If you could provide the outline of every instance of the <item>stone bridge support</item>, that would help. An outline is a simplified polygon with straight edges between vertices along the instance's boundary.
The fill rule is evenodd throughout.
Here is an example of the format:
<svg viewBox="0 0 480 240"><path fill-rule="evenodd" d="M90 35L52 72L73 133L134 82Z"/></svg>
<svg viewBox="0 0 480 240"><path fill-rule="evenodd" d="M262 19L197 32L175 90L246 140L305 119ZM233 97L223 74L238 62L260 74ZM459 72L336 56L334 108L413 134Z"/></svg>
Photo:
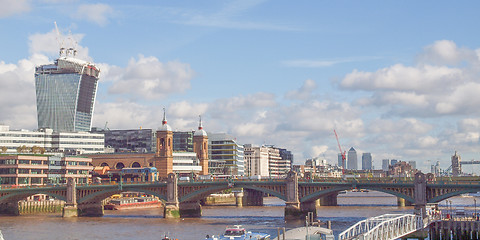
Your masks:
<svg viewBox="0 0 480 240"><path fill-rule="evenodd" d="M413 206L414 204L412 202L408 201L403 198L397 197L397 206L400 207Z"/></svg>
<svg viewBox="0 0 480 240"><path fill-rule="evenodd" d="M68 178L67 181L67 189L66 202L63 209L62 214L63 217L77 217L78 215L77 203L76 194L76 183L73 178Z"/></svg>
<svg viewBox="0 0 480 240"><path fill-rule="evenodd" d="M201 217L202 213L202 208L200 202L201 201L190 201L188 202L183 202L179 204L179 216L183 218L196 217Z"/></svg>
<svg viewBox="0 0 480 240"><path fill-rule="evenodd" d="M165 204L164 211L164 218L180 218L180 209L179 207L178 196L177 179L175 174L174 173L170 173L168 174L167 183L167 200Z"/></svg>
<svg viewBox="0 0 480 240"><path fill-rule="evenodd" d="M15 216L19 216L20 214L17 201L12 202L0 203L0 215Z"/></svg>
<svg viewBox="0 0 480 240"><path fill-rule="evenodd" d="M88 202L84 203L81 203L77 205L77 208L78 216L87 217L100 217L104 215L104 209L101 202Z"/></svg>
<svg viewBox="0 0 480 240"><path fill-rule="evenodd" d="M244 189L243 197L242 201L242 205L245 206L263 206L263 192L250 189Z"/></svg>
<svg viewBox="0 0 480 240"><path fill-rule="evenodd" d="M296 172L291 171L287 174L286 183L286 203L284 216L285 220L299 220L303 219L307 216L309 211L316 212L315 207L315 201L300 204L298 195L298 178Z"/></svg>
<svg viewBox="0 0 480 240"><path fill-rule="evenodd" d="M337 200L338 192L334 192L320 198L316 201L316 205L319 206L337 206L338 204Z"/></svg>
<svg viewBox="0 0 480 240"><path fill-rule="evenodd" d="M426 190L426 186L427 184L425 174L421 173L422 172L418 172L415 174L414 187L414 194L415 202L414 204L415 214L419 216L425 217L426 215L426 205L427 201Z"/></svg>

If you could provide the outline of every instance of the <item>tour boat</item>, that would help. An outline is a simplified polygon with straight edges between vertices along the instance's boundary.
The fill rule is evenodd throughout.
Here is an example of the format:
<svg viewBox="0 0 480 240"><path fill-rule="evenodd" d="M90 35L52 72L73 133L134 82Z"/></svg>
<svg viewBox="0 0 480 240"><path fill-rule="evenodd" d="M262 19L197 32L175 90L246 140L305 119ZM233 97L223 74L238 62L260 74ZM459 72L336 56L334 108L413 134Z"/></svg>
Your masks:
<svg viewBox="0 0 480 240"><path fill-rule="evenodd" d="M110 200L107 204L104 205L104 209L107 210L121 210L125 209L146 208L150 208L161 207L161 201L156 198L152 197L125 197L123 198L119 198Z"/></svg>
<svg viewBox="0 0 480 240"><path fill-rule="evenodd" d="M270 240L270 236L269 234L261 233L255 233L250 231L246 231L245 228L244 228L239 225L235 225L234 227L227 227L225 231L222 235L218 236L216 236L212 235L211 237L207 235L206 240L258 240Z"/></svg>

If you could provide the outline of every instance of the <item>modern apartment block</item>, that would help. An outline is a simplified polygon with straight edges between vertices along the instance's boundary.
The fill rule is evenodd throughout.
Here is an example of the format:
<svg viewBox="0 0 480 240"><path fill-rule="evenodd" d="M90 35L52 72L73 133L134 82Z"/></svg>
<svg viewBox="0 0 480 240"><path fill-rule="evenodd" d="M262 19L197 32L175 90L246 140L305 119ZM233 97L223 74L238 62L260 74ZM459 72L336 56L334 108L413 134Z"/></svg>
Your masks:
<svg viewBox="0 0 480 240"><path fill-rule="evenodd" d="M208 138L209 156L209 173L213 175L245 175L244 164L244 147L236 142L235 138L227 134L223 133L208 133L209 139Z"/></svg>
<svg viewBox="0 0 480 240"><path fill-rule="evenodd" d="M91 158L83 157L63 157L57 156L35 155L0 155L0 184L17 185L34 185L49 184L66 183L66 179L70 177L74 178L77 183L87 183L87 180L91 177L90 172L93 168Z"/></svg>
<svg viewBox="0 0 480 240"><path fill-rule="evenodd" d="M66 56L61 56L53 64L43 65L36 67L35 74L36 98L37 106L38 128L49 128L56 132L75 132L82 131L86 132L90 131L93 112L100 70L92 63L87 62L74 58Z"/></svg>
<svg viewBox="0 0 480 240"><path fill-rule="evenodd" d="M246 168L245 176L254 176L256 175L268 177L270 176L269 171L269 153L268 148L264 147L254 146L251 144L245 144L244 147L245 170Z"/></svg>
<svg viewBox="0 0 480 240"><path fill-rule="evenodd" d="M40 129L39 131L17 130L10 130L8 126L0 125L0 153L18 153L20 148L24 146L29 149L36 147L42 148L46 152L62 152L68 155L74 155L78 153L84 154L97 153L103 153L105 148L104 145L104 135L85 132L55 132L51 129Z"/></svg>
<svg viewBox="0 0 480 240"><path fill-rule="evenodd" d="M293 158L291 152L284 149L277 148L273 146L254 146L250 144L244 145L245 151L246 175L248 176L259 175L265 177L282 177L286 175L291 169L291 165Z"/></svg>

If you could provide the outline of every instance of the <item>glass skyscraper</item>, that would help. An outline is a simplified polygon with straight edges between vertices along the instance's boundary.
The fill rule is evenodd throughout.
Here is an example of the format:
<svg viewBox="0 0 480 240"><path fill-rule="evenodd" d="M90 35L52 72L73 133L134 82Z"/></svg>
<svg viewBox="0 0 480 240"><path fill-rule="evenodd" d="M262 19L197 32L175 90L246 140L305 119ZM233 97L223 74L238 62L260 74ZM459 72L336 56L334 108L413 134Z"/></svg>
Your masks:
<svg viewBox="0 0 480 240"><path fill-rule="evenodd" d="M59 57L54 64L44 65L36 67L35 75L38 127L39 128L48 128L52 129L56 132L67 132L90 131L94 105L96 95L98 78L100 70L93 64L75 58L67 57Z"/></svg>

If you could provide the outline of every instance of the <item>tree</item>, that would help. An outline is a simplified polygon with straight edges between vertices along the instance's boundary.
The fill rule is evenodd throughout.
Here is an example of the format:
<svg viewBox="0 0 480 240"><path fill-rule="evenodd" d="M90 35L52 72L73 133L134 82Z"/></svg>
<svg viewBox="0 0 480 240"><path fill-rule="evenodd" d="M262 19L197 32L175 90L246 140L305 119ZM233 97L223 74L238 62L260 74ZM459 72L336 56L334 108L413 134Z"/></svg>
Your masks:
<svg viewBox="0 0 480 240"><path fill-rule="evenodd" d="M3 146L1 147L2 153L6 153L8 149L7 147Z"/></svg>

